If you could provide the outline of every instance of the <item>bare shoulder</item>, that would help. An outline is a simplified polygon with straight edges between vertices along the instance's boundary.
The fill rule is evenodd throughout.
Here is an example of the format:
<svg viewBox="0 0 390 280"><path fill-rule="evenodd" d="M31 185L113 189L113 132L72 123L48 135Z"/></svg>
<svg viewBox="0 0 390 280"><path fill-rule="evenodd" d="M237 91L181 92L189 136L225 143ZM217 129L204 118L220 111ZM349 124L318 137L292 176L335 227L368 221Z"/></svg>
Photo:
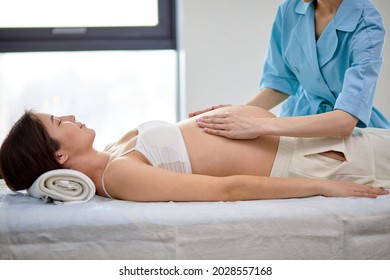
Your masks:
<svg viewBox="0 0 390 280"><path fill-rule="evenodd" d="M139 170L146 164L140 160L132 156L128 156L124 157L117 158L110 162L106 168L104 177L105 187L108 193L114 198L123 199L123 191L131 192L133 188L137 187L137 178L140 179L136 171Z"/></svg>

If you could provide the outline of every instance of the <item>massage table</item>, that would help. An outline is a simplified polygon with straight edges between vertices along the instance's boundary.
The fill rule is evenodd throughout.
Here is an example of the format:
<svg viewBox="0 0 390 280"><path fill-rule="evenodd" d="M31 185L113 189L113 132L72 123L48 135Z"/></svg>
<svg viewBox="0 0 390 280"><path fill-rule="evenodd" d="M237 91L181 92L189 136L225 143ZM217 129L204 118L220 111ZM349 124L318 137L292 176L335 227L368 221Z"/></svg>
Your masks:
<svg viewBox="0 0 390 280"><path fill-rule="evenodd" d="M382 196L376 199L360 198L327 198L320 196L307 198L228 202L142 203L114 200L96 196L88 202L76 204L61 204L45 203L40 199L32 197L26 192L13 192L3 186L0 190L0 259L23 259L27 260L46 259L87 259L91 260L146 259L182 260L193 259L273 259L277 260L292 259L390 259L390 195Z"/></svg>

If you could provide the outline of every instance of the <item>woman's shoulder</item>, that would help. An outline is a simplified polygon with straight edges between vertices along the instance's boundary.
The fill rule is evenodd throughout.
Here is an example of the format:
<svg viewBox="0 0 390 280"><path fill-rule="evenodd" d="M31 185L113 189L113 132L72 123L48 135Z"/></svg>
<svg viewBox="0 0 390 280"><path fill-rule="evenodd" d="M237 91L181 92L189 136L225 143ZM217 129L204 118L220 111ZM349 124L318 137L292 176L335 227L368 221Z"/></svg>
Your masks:
<svg viewBox="0 0 390 280"><path fill-rule="evenodd" d="M141 176L138 171L144 166L148 165L144 160L141 155L136 153L132 153L131 155L121 157L117 157L111 160L104 171L104 183L105 187L110 195L115 198L119 198L123 187L128 189L137 186L137 181Z"/></svg>
<svg viewBox="0 0 390 280"><path fill-rule="evenodd" d="M380 12L377 8L371 1L365 0L363 2L361 20L364 21L365 25L369 25L380 26L382 31L384 31L384 25L382 17Z"/></svg>

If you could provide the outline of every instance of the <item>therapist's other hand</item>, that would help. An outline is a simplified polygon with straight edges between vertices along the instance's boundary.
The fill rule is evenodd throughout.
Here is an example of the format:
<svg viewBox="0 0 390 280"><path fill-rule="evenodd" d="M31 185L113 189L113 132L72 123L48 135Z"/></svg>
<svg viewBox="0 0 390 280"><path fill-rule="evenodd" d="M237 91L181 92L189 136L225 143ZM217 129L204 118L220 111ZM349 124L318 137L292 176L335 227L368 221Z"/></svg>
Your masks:
<svg viewBox="0 0 390 280"><path fill-rule="evenodd" d="M208 108L207 108L197 111L189 113L189 117L193 117L204 113L212 111L216 109L224 107L231 106L230 104L222 104L218 105L214 105Z"/></svg>
<svg viewBox="0 0 390 280"><path fill-rule="evenodd" d="M236 112L225 112L223 113L199 117L196 122L199 127L203 128L206 133L207 133L232 139L252 139L256 138L260 136L259 131L259 122L260 118L257 118L240 114Z"/></svg>

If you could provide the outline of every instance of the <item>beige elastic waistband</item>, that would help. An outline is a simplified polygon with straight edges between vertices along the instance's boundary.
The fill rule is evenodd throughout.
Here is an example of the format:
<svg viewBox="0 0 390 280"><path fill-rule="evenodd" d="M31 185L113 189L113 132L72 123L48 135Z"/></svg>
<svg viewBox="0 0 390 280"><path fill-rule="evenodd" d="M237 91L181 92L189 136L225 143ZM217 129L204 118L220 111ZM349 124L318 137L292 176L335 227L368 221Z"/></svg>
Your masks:
<svg viewBox="0 0 390 280"><path fill-rule="evenodd" d="M295 148L295 138L293 137L282 137L284 136L280 137L278 149L276 155L272 169L270 175L270 177L288 177L288 171L293 153Z"/></svg>

